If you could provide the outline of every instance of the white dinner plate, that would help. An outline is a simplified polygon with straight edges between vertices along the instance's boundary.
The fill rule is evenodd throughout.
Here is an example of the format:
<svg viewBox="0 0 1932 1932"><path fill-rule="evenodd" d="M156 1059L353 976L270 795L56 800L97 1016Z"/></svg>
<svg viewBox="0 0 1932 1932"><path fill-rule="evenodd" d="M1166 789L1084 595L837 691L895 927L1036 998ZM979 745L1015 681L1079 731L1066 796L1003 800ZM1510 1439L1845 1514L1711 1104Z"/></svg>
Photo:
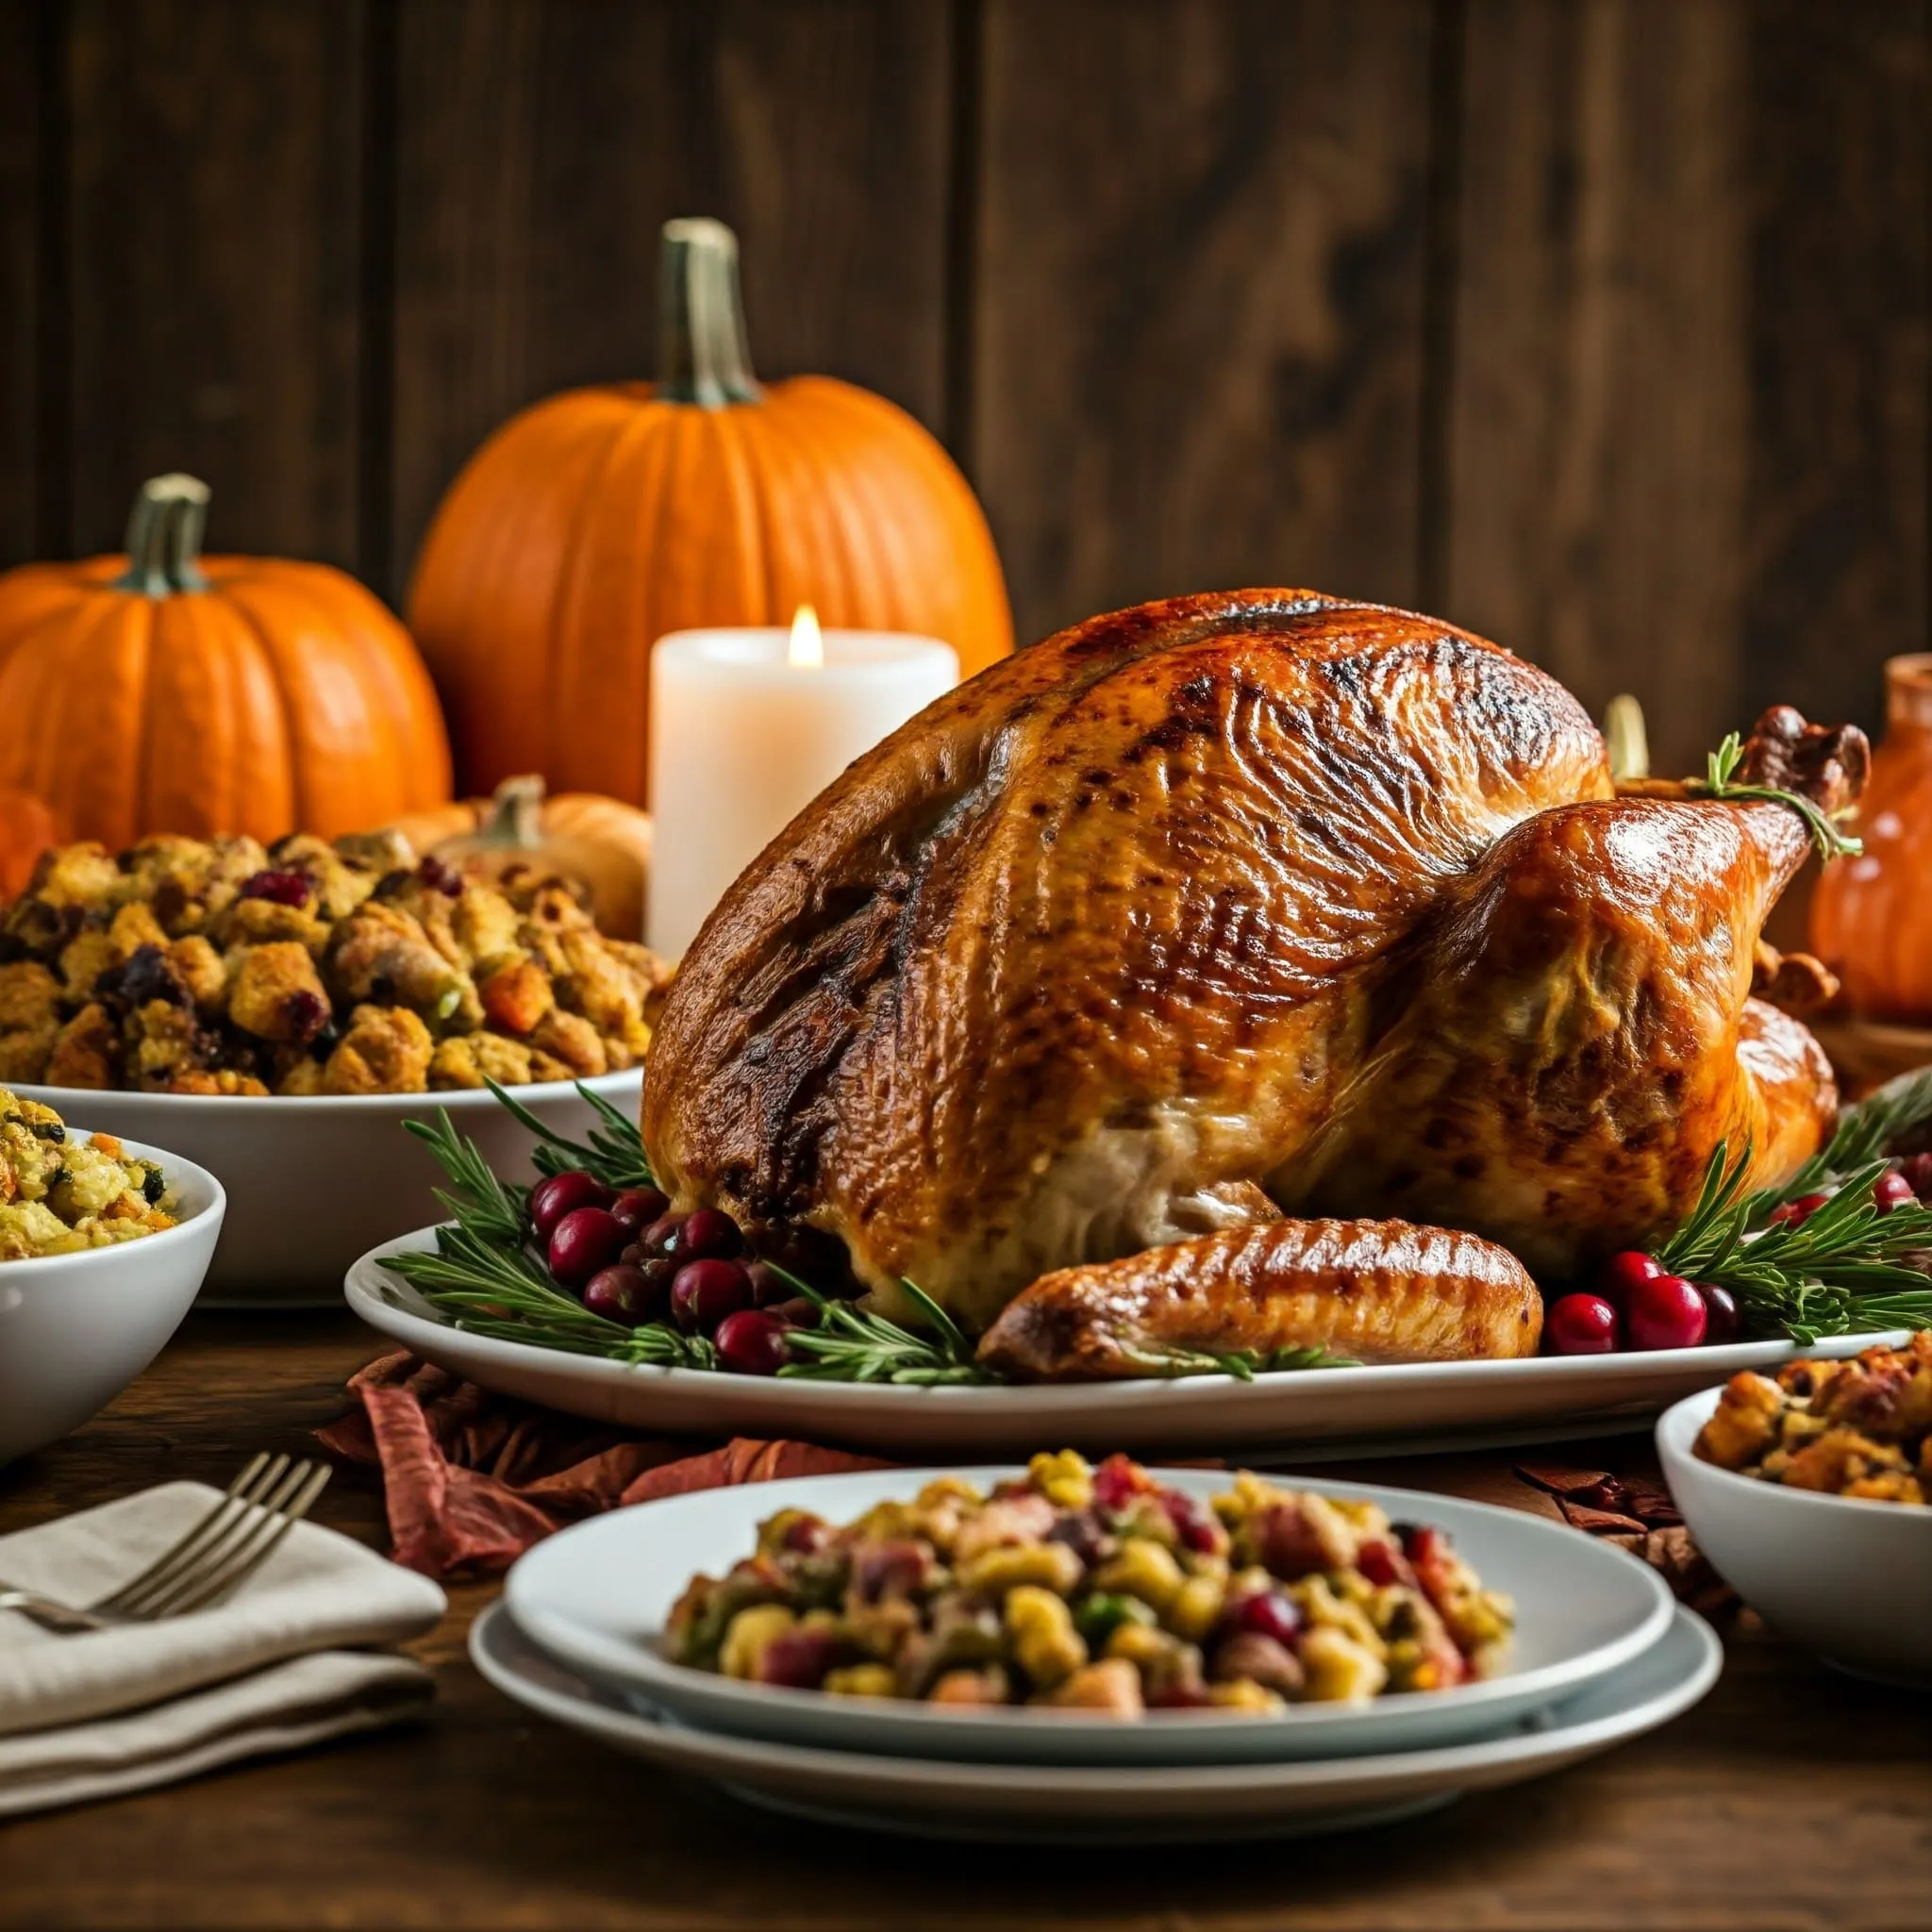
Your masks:
<svg viewBox="0 0 1932 1932"><path fill-rule="evenodd" d="M1722 1648L1707 1624L1679 1606L1661 1641L1634 1660L1503 1737L1457 1746L1335 1760L1194 1767L1120 1768L959 1763L831 1751L721 1736L626 1707L617 1692L575 1677L521 1632L501 1601L471 1626L470 1655L486 1679L523 1707L623 1751L718 1783L749 1802L820 1820L878 1830L969 1839L1117 1842L1207 1841L1313 1833L1386 1821L1431 1808L1463 1793L1549 1774L1665 1724L1702 1699L1721 1673Z"/></svg>
<svg viewBox="0 0 1932 1932"><path fill-rule="evenodd" d="M1392 1519L1442 1527L1486 1584L1515 1598L1519 1626L1506 1674L1442 1692L1390 1695L1364 1703L1307 1703L1273 1718L1208 1710L1152 1714L1138 1724L1064 1711L965 1709L751 1684L666 1661L659 1643L669 1611L694 1574L719 1576L756 1550L757 1524L783 1508L804 1508L842 1524L879 1502L910 1497L941 1471L899 1470L783 1480L665 1498L586 1521L535 1545L511 1570L505 1596L522 1630L569 1667L630 1692L683 1721L717 1731L833 1749L1002 1762L1186 1764L1270 1761L1412 1750L1494 1734L1639 1656L1664 1636L1674 1601L1656 1571L1619 1548L1523 1512L1409 1490L1316 1480L1321 1494L1375 1503ZM1158 1478L1203 1502L1231 1485L1227 1471L1158 1470ZM952 1471L986 1490L1026 1472L1008 1465Z"/></svg>
<svg viewBox="0 0 1932 1932"><path fill-rule="evenodd" d="M1580 1436L1601 1418L1650 1414L1743 1368L1762 1370L1796 1357L1844 1356L1896 1335L1831 1338L1807 1346L1766 1341L1681 1351L1312 1370L1257 1376L1251 1383L1222 1374L1090 1384L919 1388L743 1376L706 1371L622 1364L477 1335L458 1328L381 1263L389 1254L434 1249L434 1229L425 1228L366 1253L347 1273L345 1298L362 1320L419 1356L485 1388L602 1423L668 1433L790 1436L894 1454L1030 1454L1044 1447L1198 1451L1546 1424L1561 1433Z"/></svg>

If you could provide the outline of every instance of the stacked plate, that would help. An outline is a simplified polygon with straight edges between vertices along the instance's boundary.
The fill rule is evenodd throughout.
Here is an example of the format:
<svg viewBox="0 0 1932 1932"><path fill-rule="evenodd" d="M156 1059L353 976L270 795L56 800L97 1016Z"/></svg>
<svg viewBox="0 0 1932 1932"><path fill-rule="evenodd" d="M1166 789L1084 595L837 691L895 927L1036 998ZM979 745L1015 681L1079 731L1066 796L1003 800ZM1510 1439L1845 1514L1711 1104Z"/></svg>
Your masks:
<svg viewBox="0 0 1932 1932"><path fill-rule="evenodd" d="M1703 1621L1675 1605L1656 1573L1618 1549L1523 1513L1414 1491L1321 1480L1323 1493L1374 1502L1392 1518L1441 1526L1486 1582L1516 1598L1518 1634L1507 1674L1448 1691L1389 1696L1365 1704L1303 1704L1274 1718L1213 1711L1158 1712L1134 1723L1063 1711L954 1709L749 1684L666 1662L658 1642L670 1608L694 1573L721 1575L754 1548L757 1524L781 1508L800 1507L842 1524L882 1500L910 1497L937 1472L898 1470L760 1485L668 1499L590 1521L539 1545L512 1570L504 1598L473 1626L471 1655L490 1682L526 1707L619 1749L716 1782L751 1803L824 1821L922 1835L1058 1841L1224 1840L1337 1829L1412 1814L1474 1790L1543 1775L1664 1724L1704 1696L1721 1671L1721 1647ZM1224 1472L1162 1470L1158 1479L1204 1501L1228 1483ZM988 1488L1025 1471L1004 1467L952 1471Z"/></svg>

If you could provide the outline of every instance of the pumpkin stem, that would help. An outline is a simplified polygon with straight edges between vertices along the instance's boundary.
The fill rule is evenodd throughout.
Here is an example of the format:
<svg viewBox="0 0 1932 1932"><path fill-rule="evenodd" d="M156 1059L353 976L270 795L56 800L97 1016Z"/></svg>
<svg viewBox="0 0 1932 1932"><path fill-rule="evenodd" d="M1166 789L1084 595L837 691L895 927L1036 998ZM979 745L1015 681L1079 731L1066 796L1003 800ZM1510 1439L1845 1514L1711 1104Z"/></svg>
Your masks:
<svg viewBox="0 0 1932 1932"><path fill-rule="evenodd" d="M207 581L198 565L210 492L207 484L186 474L173 473L149 479L142 485L130 515L126 542L128 567L113 587L155 598L207 590Z"/></svg>
<svg viewBox="0 0 1932 1932"><path fill-rule="evenodd" d="M545 781L541 775L529 774L507 778L496 788L489 819L480 830L479 837L488 842L535 850L542 841L541 813L545 795Z"/></svg>
<svg viewBox="0 0 1932 1932"><path fill-rule="evenodd" d="M739 281L737 239L729 227L713 218L695 217L668 220L661 232L659 283L660 337L658 393L664 399L715 408L759 400L760 391L751 370Z"/></svg>

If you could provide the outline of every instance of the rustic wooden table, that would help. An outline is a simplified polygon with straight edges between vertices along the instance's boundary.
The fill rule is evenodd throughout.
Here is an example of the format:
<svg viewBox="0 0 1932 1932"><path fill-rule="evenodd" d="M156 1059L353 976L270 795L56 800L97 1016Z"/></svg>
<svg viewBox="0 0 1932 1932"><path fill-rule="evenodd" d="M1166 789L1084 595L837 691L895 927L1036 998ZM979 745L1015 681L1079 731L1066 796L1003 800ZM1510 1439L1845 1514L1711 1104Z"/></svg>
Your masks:
<svg viewBox="0 0 1932 1932"><path fill-rule="evenodd" d="M215 1775L187 1786L0 1826L0 1924L8 1927L421 1927L868 1928L1067 1925L1168 1932L1305 1927L1739 1928L1739 1932L1932 1927L1932 1702L1837 1677L1760 1633L1735 1636L1724 1678L1704 1705L1662 1733L1573 1771L1376 1833L1220 1850L1106 1854L949 1848L793 1826L529 1719L483 1685L463 1657L464 1631L494 1586L463 1586L419 1653L437 1669L441 1697L425 1724ZM341 1382L378 1344L348 1315L197 1315L155 1367L100 1418L61 1445L0 1473L0 1531L14 1529L170 1475L225 1480L246 1450L303 1446L307 1432L340 1412ZM325 1496L322 1520L379 1546L385 1531L374 1485L341 1476ZM1405 1465L1405 1479L1474 1493L1523 1492L1495 1460Z"/></svg>

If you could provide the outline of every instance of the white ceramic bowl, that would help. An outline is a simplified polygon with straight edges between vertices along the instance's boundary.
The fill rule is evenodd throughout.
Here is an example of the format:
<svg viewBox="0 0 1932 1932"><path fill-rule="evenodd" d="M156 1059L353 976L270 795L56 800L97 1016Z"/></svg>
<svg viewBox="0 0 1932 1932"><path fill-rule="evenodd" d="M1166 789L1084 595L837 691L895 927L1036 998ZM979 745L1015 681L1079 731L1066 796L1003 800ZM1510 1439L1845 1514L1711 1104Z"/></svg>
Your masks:
<svg viewBox="0 0 1932 1932"><path fill-rule="evenodd" d="M162 1150L127 1141L126 1151L158 1163L175 1196L177 1226L121 1244L40 1258L0 1261L0 1465L58 1439L83 1424L127 1386L156 1357L183 1319L210 1266L226 1207L223 1187L210 1173Z"/></svg>
<svg viewBox="0 0 1932 1932"><path fill-rule="evenodd" d="M1694 1542L1740 1596L1783 1635L1848 1671L1893 1682L1932 1685L1932 1508L1832 1496L1747 1477L1697 1458L1691 1446L1722 1394L1713 1389L1677 1403L1657 1421L1657 1439L1663 1470Z"/></svg>
<svg viewBox="0 0 1932 1932"><path fill-rule="evenodd" d="M219 1176L231 1199L226 1229L208 1279L203 1299L231 1305L337 1305L346 1270L368 1249L445 1215L433 1191L445 1178L430 1153L402 1124L447 1110L458 1131L476 1142L493 1172L507 1179L529 1178L530 1136L487 1090L348 1097L207 1096L19 1086L13 1091L54 1107L74 1125L168 1146ZM549 1127L582 1140L594 1123L594 1111L571 1082L547 1082L514 1089L518 1100ZM641 1069L598 1076L584 1085L633 1119L641 1094Z"/></svg>

